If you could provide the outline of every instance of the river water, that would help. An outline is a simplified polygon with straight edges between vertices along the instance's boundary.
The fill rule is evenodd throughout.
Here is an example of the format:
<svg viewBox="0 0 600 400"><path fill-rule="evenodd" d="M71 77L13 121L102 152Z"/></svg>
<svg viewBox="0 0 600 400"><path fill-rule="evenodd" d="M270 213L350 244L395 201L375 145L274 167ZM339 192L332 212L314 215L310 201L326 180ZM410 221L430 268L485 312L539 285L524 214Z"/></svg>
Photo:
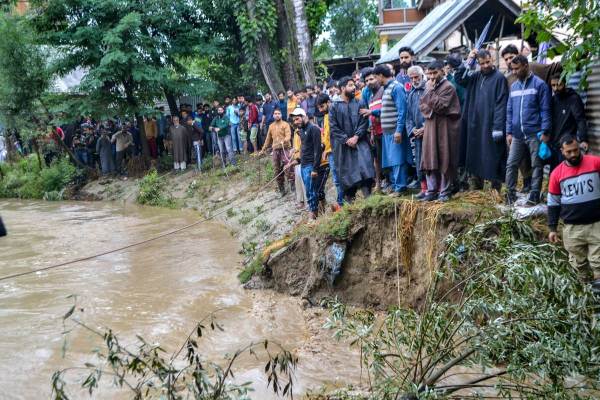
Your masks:
<svg viewBox="0 0 600 400"><path fill-rule="evenodd" d="M216 315L226 332L208 336L201 344L203 353L213 361L223 361L223 356L251 342L266 339L279 342L299 356L300 361L296 376L296 394L318 389L324 384L330 387L359 382L358 355L349 351L347 344L337 343L330 338L331 333L319 330L323 317L307 316L296 299L266 291L244 291L236 279L241 258L238 254L239 245L226 228L216 223L208 222L176 235L171 235L145 245L54 270L0 282L0 399L49 399L51 374L65 367L81 367L85 362L94 360L92 350L103 345L99 339L79 327L68 334L66 354L63 358L63 316L73 303L68 295L77 295L77 305L84 310L78 317L91 327L100 328L110 327L126 344L135 344L137 333L152 343L158 343L170 353L179 347L196 322L215 310L225 308ZM200 216L189 211L176 211L100 202L40 202L0 200L0 211L10 235L0 239L0 276L42 267L97 253L151 237L189 223ZM248 357L242 359L235 370L239 381L254 381L254 399L274 399L267 388L263 373L264 363ZM111 388L111 380L105 380L94 399L128 398L127 394ZM74 390L75 398L88 398L80 391ZM70 378L76 382L82 378L76 375Z"/></svg>

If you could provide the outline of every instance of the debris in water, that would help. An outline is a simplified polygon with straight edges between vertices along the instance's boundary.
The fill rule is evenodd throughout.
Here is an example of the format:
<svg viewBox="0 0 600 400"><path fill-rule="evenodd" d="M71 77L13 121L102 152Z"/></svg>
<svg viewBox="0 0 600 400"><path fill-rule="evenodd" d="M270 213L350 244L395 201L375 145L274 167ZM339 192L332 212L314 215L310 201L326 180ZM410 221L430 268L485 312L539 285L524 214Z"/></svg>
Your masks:
<svg viewBox="0 0 600 400"><path fill-rule="evenodd" d="M335 242L329 246L325 250L325 254L322 259L321 263L328 282L332 287L336 279L341 273L341 266L345 256L346 248L346 243L339 243Z"/></svg>

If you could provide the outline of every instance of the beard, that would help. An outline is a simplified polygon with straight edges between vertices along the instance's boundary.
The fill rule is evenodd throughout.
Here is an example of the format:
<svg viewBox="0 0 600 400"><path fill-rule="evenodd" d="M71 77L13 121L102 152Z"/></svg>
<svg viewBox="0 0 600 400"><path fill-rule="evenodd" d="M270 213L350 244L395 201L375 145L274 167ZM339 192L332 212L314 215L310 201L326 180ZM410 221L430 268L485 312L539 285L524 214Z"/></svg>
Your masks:
<svg viewBox="0 0 600 400"><path fill-rule="evenodd" d="M411 65L412 67L412 62L401 62L400 64L400 68L404 69L408 69Z"/></svg>
<svg viewBox="0 0 600 400"><path fill-rule="evenodd" d="M580 154L576 157L568 158L567 161L571 166L577 166L581 163L582 159L582 155Z"/></svg>
<svg viewBox="0 0 600 400"><path fill-rule="evenodd" d="M347 97L349 98L353 98L355 95L355 90L349 91L347 90L344 92Z"/></svg>

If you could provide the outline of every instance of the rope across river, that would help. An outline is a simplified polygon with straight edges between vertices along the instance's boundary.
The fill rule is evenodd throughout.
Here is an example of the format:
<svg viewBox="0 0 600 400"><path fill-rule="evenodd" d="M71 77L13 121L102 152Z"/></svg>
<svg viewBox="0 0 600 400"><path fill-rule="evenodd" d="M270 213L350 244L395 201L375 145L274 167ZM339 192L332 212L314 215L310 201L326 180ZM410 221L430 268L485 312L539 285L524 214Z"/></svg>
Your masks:
<svg viewBox="0 0 600 400"><path fill-rule="evenodd" d="M99 253L52 265L36 269L0 277L0 282L24 276L55 269L107 255L119 252L148 243L183 231L208 221L227 211L224 209L206 217L204 217L190 224L141 241L129 244L124 246ZM257 193L263 191L292 165L288 164L276 175L272 179L262 186L258 188Z"/></svg>

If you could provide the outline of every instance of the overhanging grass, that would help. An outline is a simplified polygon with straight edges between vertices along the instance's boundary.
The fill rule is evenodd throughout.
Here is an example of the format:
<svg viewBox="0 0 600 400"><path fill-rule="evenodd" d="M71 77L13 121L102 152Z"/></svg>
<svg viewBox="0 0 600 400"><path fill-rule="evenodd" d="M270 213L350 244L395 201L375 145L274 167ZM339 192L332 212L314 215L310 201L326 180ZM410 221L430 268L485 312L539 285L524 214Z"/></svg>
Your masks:
<svg viewBox="0 0 600 400"><path fill-rule="evenodd" d="M261 274L264 270L264 264L263 266L264 261L262 255L258 255L254 260L247 265L245 267L238 275L238 278L241 284L247 283L255 274Z"/></svg>

